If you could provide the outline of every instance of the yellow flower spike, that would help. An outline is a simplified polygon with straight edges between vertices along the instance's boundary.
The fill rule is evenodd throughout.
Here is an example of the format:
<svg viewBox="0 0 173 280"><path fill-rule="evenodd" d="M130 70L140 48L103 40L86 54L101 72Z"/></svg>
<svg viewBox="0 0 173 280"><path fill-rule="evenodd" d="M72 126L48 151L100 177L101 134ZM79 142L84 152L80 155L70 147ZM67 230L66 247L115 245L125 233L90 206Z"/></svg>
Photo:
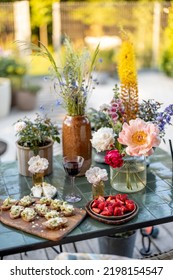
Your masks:
<svg viewBox="0 0 173 280"><path fill-rule="evenodd" d="M130 119L135 119L137 115L138 109L138 94L137 75L135 61L135 59L134 46L127 37L123 40L122 44L118 59L118 73L121 84L121 98L123 102L125 108L124 121L129 122Z"/></svg>

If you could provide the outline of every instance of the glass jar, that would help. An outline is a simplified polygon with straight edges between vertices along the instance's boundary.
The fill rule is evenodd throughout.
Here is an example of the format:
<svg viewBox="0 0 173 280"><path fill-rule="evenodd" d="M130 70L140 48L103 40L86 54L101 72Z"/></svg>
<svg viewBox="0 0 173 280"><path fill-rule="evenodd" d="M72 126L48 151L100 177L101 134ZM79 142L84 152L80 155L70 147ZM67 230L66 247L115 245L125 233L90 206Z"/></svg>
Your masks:
<svg viewBox="0 0 173 280"><path fill-rule="evenodd" d="M146 184L146 161L144 156L137 156L133 157L129 156L125 156L127 157L124 157L124 163L122 167L118 168L114 168L110 167L110 182L112 187L116 190L120 192L131 193L140 191L145 188Z"/></svg>
<svg viewBox="0 0 173 280"><path fill-rule="evenodd" d="M34 186L38 186L39 184L41 187L44 180L44 173L42 172L43 173L40 172L38 173L34 173L32 176L33 187Z"/></svg>
<svg viewBox="0 0 173 280"><path fill-rule="evenodd" d="M93 184L92 187L92 191L93 199L95 199L99 197L100 196L104 196L104 188L105 186L103 181L98 182L97 184Z"/></svg>

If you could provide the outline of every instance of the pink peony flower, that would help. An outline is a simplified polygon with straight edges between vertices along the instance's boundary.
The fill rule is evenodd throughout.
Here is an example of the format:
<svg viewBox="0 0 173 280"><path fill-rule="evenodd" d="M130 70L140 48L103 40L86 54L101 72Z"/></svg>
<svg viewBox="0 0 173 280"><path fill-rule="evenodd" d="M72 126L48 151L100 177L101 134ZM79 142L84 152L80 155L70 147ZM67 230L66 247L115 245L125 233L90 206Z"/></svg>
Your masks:
<svg viewBox="0 0 173 280"><path fill-rule="evenodd" d="M146 122L139 118L137 118L137 119L129 121L129 124L125 123L123 125L122 130L119 134L118 142L124 145L127 145L126 152L128 155L135 156L143 156L141 155L148 156L154 153L153 147L158 147L161 141L159 134L160 132L158 128L155 124L148 122Z"/></svg>
<svg viewBox="0 0 173 280"><path fill-rule="evenodd" d="M112 151L107 151L106 154L105 159L105 163L110 165L110 166L114 168L121 167L123 165L123 161L122 157L123 157L118 150L110 150Z"/></svg>

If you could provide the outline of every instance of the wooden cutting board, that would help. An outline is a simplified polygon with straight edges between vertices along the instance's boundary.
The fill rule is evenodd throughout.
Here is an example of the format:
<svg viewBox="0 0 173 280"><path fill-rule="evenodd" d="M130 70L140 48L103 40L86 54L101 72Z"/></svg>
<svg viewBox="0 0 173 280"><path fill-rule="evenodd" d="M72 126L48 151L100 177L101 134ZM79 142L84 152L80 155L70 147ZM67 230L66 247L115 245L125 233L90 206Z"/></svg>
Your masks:
<svg viewBox="0 0 173 280"><path fill-rule="evenodd" d="M27 222L20 218L15 219L11 219L9 215L9 211L1 211L0 216L0 221L5 224L12 227L23 231L32 234L49 240L58 241L62 239L64 237L78 225L84 218L86 214L85 210L79 208L75 208L75 213L74 215L70 217L66 217L68 220L67 226L61 229L57 229L53 230L47 229L41 224L47 220L43 217L41 217L37 216L35 220L32 222ZM0 201L0 206L2 205L2 201Z"/></svg>

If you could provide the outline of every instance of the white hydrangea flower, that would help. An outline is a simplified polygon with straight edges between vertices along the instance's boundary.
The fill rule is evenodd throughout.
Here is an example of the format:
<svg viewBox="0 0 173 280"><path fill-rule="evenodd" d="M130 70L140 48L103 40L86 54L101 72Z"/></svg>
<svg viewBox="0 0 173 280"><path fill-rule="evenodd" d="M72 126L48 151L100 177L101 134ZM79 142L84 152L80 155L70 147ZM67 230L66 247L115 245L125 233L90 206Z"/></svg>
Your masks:
<svg viewBox="0 0 173 280"><path fill-rule="evenodd" d="M114 133L112 128L104 127L102 127L97 131L93 133L93 136L91 140L92 146L92 147L96 149L97 152L101 152L103 151L110 150L114 144L115 139L114 138Z"/></svg>
<svg viewBox="0 0 173 280"><path fill-rule="evenodd" d="M90 169L86 171L85 175L89 183L94 184L96 184L100 182L100 181L104 181L108 180L108 174L106 170L107 169L102 169L98 167L91 167Z"/></svg>
<svg viewBox="0 0 173 280"><path fill-rule="evenodd" d="M26 123L24 121L20 121L18 122L14 125L14 128L17 133L18 132L22 131L26 126Z"/></svg>
<svg viewBox="0 0 173 280"><path fill-rule="evenodd" d="M49 163L47 159L46 158L42 158L39 155L31 157L29 161L28 162L29 166L28 170L33 174L38 173L43 173L48 167Z"/></svg>

